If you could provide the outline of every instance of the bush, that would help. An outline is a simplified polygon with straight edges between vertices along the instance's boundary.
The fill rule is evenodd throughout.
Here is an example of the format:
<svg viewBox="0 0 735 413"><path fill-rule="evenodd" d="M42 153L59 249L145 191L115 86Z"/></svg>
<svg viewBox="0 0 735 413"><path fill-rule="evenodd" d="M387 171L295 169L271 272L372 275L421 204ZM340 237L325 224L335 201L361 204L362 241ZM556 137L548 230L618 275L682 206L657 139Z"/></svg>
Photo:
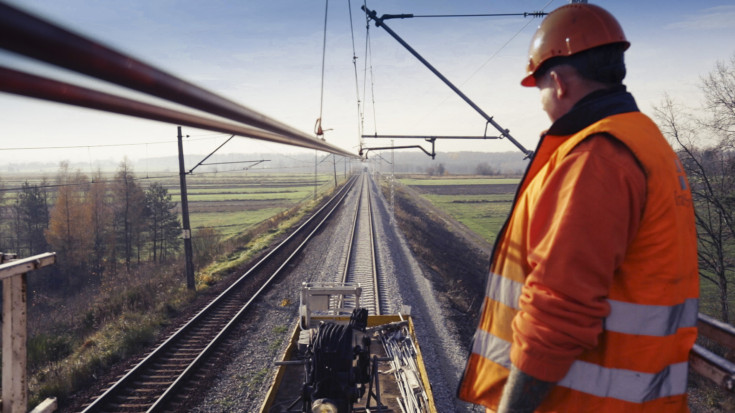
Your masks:
<svg viewBox="0 0 735 413"><path fill-rule="evenodd" d="M197 267L203 266L210 262L213 258L222 253L222 242L223 237L222 233L214 228L209 227L205 227L197 230L192 239L192 247L194 255L194 262Z"/></svg>
<svg viewBox="0 0 735 413"><path fill-rule="evenodd" d="M28 339L27 344L27 357L29 368L34 369L50 362L55 362L60 360L72 353L73 345L71 336L65 335L54 335L42 333Z"/></svg>

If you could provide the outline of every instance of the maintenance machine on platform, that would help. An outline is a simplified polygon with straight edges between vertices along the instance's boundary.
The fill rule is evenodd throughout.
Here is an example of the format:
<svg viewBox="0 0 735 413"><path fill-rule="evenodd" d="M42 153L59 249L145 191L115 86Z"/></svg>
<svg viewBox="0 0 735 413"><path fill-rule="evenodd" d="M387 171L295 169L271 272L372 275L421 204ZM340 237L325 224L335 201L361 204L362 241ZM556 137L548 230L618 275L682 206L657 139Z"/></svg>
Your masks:
<svg viewBox="0 0 735 413"><path fill-rule="evenodd" d="M367 309L360 307L361 286L356 283L303 283L300 295L300 316L282 360L277 362L278 369L260 413L300 412L305 413L400 412L412 413L437 412L408 306L404 306L398 315L370 315Z"/></svg>

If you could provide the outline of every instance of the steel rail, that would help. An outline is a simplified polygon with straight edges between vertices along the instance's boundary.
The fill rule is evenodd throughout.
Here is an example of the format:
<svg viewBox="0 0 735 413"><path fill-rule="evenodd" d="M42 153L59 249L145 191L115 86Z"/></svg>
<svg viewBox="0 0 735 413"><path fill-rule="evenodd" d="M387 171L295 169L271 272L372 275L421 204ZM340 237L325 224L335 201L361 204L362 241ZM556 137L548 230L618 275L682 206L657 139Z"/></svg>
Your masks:
<svg viewBox="0 0 735 413"><path fill-rule="evenodd" d="M201 365L228 333L237 323L248 308L270 284L280 272L301 249L339 206L356 181L353 177L343 188L284 240L277 246L263 257L251 268L201 310L190 320L149 354L82 411L87 412L95 412L102 411L107 403L126 388L130 383L138 378L138 374L153 363L193 329L203 320L216 310L219 306L240 289L243 282L267 265L295 240L308 230L305 239L301 240L296 247L260 287L256 293L232 316L226 324L176 377L166 390L161 393L146 411L151 412L163 410L168 402L173 398L181 387Z"/></svg>
<svg viewBox="0 0 735 413"><path fill-rule="evenodd" d="M360 186L360 191L357 195L357 201L350 228L350 233L348 237L349 241L347 244L347 250L345 256L345 263L340 280L342 284L347 284L350 272L350 262L352 257L356 231L359 222L360 202L364 188L364 178L362 178ZM337 299L335 308L339 309L344 307L345 297L341 294Z"/></svg>
<svg viewBox="0 0 735 413"><path fill-rule="evenodd" d="M347 283L348 279L349 269L349 263L353 248L355 235L358 222L359 213L360 209L360 201L365 186L361 184L360 189L360 193L356 196L358 196L358 201L353 215L350 229L350 233L348 237L349 240L346 253L346 264L343 269L341 279L341 283ZM338 308L341 307L341 302L338 306Z"/></svg>
<svg viewBox="0 0 735 413"><path fill-rule="evenodd" d="M371 256L372 275L375 301L375 311L376 315L382 315L381 300L381 286L378 269L377 262L376 246L375 244L376 240L374 234L374 221L371 198L370 181L368 178L367 199L369 230L369 237Z"/></svg>
<svg viewBox="0 0 735 413"><path fill-rule="evenodd" d="M4 3L0 2L0 47L13 52L163 99L282 135L283 139L296 146L317 147L328 152L356 156L343 150L251 109L220 96L125 54Z"/></svg>

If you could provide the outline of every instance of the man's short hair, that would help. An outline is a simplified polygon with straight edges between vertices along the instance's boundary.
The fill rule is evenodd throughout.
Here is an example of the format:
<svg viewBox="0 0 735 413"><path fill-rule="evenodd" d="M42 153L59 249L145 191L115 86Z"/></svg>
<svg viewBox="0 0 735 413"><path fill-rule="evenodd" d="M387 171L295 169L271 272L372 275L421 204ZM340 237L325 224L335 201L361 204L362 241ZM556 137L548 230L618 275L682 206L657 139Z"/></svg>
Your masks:
<svg viewBox="0 0 735 413"><path fill-rule="evenodd" d="M550 69L556 66L564 64L572 66L578 73L582 77L586 79L609 85L614 85L621 84L626 74L626 69L624 61L624 55L625 45L618 43L600 46L590 49L568 56L559 56L551 58L544 62L534 75L537 80L544 76Z"/></svg>

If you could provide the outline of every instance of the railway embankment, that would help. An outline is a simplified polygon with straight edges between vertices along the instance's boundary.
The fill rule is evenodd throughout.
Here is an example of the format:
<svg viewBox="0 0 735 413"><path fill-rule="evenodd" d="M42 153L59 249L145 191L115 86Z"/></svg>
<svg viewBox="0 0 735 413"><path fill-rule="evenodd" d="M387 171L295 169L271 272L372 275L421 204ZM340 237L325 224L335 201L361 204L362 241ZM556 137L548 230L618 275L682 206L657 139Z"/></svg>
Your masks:
<svg viewBox="0 0 735 413"><path fill-rule="evenodd" d="M477 325L478 309L482 302L485 278L492 246L455 220L423 198L412 188L397 184L394 188L394 211L396 222L413 253L420 262L426 275L432 282L440 300L444 302L449 310L448 315L459 335L459 339L468 346ZM383 188L386 199L389 199L389 189L386 183Z"/></svg>

